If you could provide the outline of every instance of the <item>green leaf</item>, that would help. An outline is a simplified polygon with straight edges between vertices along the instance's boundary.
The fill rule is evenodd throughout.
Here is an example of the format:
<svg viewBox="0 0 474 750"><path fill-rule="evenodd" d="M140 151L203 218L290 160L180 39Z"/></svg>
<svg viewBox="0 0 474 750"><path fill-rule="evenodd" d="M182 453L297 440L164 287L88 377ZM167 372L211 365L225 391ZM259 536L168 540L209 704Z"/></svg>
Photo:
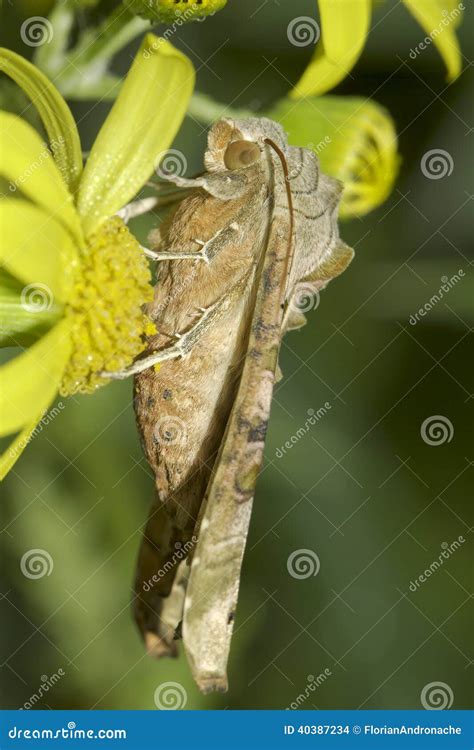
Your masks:
<svg viewBox="0 0 474 750"><path fill-rule="evenodd" d="M29 346L42 337L58 320L62 313L62 307L54 303L50 306L42 304L44 297L38 296L32 297L27 290L26 295L24 287L21 283L0 268L0 318L1 322L0 337L0 347L7 347L18 346L25 347ZM37 289L38 294L42 291Z"/></svg>

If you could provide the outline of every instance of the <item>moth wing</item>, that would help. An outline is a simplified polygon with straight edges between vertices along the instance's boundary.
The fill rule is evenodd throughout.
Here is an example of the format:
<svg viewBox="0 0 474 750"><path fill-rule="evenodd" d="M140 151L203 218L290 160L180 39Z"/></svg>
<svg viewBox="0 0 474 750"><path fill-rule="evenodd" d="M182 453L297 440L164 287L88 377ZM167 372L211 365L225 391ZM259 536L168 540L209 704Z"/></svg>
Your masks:
<svg viewBox="0 0 474 750"><path fill-rule="evenodd" d="M153 246L162 249L187 249L192 237L203 236L200 215L208 214L214 218L210 239L206 236L208 251L215 255L211 264L199 264L194 270L187 265L190 261L173 261L159 281L160 295L169 301L170 316L157 319L158 328L176 330L175 312L183 310L185 302L192 311L225 300L227 310L214 319L184 359L171 361L158 372L149 369L136 377L135 407L146 456L160 486L149 514L138 557L133 606L134 616L149 653L156 657L178 654L175 632L182 618L185 582L181 574L175 580L177 564L192 546L201 504L211 477L212 467L222 441L242 370L255 293L254 279L258 260L263 257L267 239L266 223L259 228L255 218L261 214L266 217L265 201L266 190L253 191L250 212L243 201L220 201L210 196L199 196L199 211L190 198L175 211L153 236ZM188 425L184 440L156 440L156 426L169 424ZM173 399L163 401L162 394L173 392ZM190 384L194 386L190 404Z"/></svg>
<svg viewBox="0 0 474 750"><path fill-rule="evenodd" d="M226 671L239 585L241 568L249 526L255 485L262 458L279 351L287 266L289 231L288 220L275 217L272 224L259 281L247 352L237 397L228 422L221 449L208 490L197 543L192 563L184 609L183 636L186 651L195 680L203 692L228 689Z"/></svg>

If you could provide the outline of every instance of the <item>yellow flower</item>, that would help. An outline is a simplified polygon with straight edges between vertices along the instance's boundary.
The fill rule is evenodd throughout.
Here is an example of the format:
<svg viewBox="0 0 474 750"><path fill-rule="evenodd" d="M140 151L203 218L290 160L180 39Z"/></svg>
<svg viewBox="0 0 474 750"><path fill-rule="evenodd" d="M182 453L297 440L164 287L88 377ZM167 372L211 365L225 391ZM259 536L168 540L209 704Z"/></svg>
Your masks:
<svg viewBox="0 0 474 750"><path fill-rule="evenodd" d="M222 9L226 4L228 0L124 0L125 5L129 10L155 22L173 23L177 21L186 22L204 18Z"/></svg>
<svg viewBox="0 0 474 750"><path fill-rule="evenodd" d="M318 0L321 26L321 40L310 63L291 93L295 99L324 93L339 84L355 65L364 47L370 28L373 0ZM447 67L448 79L452 80L459 75L461 68L461 54L455 30L462 19L463 4L453 0L402 0L406 6L438 49ZM292 33L297 33L296 26Z"/></svg>
<svg viewBox="0 0 474 750"><path fill-rule="evenodd" d="M398 172L399 161L395 127L388 111L375 102L357 97L320 96L297 101L285 99L277 103L267 115L281 123L287 132L290 143L312 149L318 155L323 172L342 181L344 190L338 215L345 218L364 215L385 201L390 194Z"/></svg>
<svg viewBox="0 0 474 750"><path fill-rule="evenodd" d="M37 132L20 117L0 111L1 140L0 177L9 186L0 200L1 251L0 276L10 282L3 285L0 304L18 315L5 315L1 326L9 344L16 331L22 334L22 312L27 326L36 312L49 314L54 323L36 343L0 367L0 436L17 435L0 458L0 477L4 476L17 459L59 388L62 393L89 392L105 380L98 373L124 367L143 349L143 336L150 332L148 319L142 314L141 304L152 296L149 271L138 242L115 214L136 195L153 171L158 154L169 147L183 119L195 83L192 62L166 41L148 34L144 40L117 99L94 144L83 171L79 135L71 112L55 87L35 66L9 50L0 50L0 68L23 88L38 110L50 142L50 152Z"/></svg>

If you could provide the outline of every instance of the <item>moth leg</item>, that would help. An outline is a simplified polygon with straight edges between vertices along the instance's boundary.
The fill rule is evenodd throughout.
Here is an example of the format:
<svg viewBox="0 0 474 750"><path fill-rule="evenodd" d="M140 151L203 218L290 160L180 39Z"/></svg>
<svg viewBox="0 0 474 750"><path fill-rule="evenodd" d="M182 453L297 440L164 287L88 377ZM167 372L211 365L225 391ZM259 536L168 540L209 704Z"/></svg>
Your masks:
<svg viewBox="0 0 474 750"><path fill-rule="evenodd" d="M192 252L179 252L165 251L161 252L142 247L144 254L153 261L190 259L203 261L209 264L209 260L207 256L202 250ZM196 239L196 243L200 244L204 248L206 244Z"/></svg>
<svg viewBox="0 0 474 750"><path fill-rule="evenodd" d="M141 359L136 360L131 366L123 370L112 372L103 371L100 373L102 377L116 380L120 380L143 371L164 361L184 356L191 351L194 345L208 328L212 321L228 307L232 299L232 294L219 298L216 303L203 310L199 320L186 332L182 334L175 334L178 340L174 345L157 351Z"/></svg>
<svg viewBox="0 0 474 750"><path fill-rule="evenodd" d="M192 188L202 188L210 194L223 200L228 200L241 197L248 188L248 184L246 176L238 173L230 174L226 171L225 172L212 174L206 173L195 178L184 178L177 175L163 175L164 179L168 180L173 183L178 187L187 189Z"/></svg>
<svg viewBox="0 0 474 750"><path fill-rule="evenodd" d="M225 243L228 235L239 231L239 226L235 221L232 224L217 231L212 237L205 241L198 239L194 239L194 242L200 246L200 250L193 252L184 252L156 251L145 248L143 249L147 257L154 261L190 258L189 259L201 260L208 264L218 253L221 248Z"/></svg>
<svg viewBox="0 0 474 750"><path fill-rule="evenodd" d="M167 348L159 350L144 358L135 362L129 367L118 371L112 372L102 371L99 376L114 380L121 380L133 375L169 359L174 359L184 355L181 347L182 339L179 339L176 344Z"/></svg>
<svg viewBox="0 0 474 750"><path fill-rule="evenodd" d="M201 176L194 178L185 178L175 174L161 174L162 178L167 181L171 182L178 187L183 188L188 188L205 187L206 179Z"/></svg>

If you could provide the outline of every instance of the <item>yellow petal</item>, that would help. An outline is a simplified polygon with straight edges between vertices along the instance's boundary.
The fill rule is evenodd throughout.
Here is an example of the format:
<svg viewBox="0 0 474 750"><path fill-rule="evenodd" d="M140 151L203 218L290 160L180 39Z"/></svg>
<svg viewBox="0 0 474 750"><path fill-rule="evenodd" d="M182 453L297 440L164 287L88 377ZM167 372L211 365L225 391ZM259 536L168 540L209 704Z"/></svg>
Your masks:
<svg viewBox="0 0 474 750"><path fill-rule="evenodd" d="M299 98L321 94L331 89L343 80L354 66L364 47L370 24L372 0L319 0L319 4L321 24L321 39L312 60L291 93L292 98Z"/></svg>
<svg viewBox="0 0 474 750"><path fill-rule="evenodd" d="M0 435L5 436L21 430L39 416L51 401L56 393L71 350L70 333L70 325L68 320L62 320L40 340L26 351L0 367Z"/></svg>
<svg viewBox="0 0 474 750"><path fill-rule="evenodd" d="M81 232L78 217L73 204L72 196L65 184L49 150L36 131L19 116L0 111L0 137L2 146L0 154L0 175L9 180L9 189L12 195L18 190L61 221L76 237L80 242Z"/></svg>
<svg viewBox="0 0 474 750"><path fill-rule="evenodd" d="M111 216L133 198L153 172L159 154L169 147L184 117L194 85L195 74L193 66L189 59L164 39L148 34L137 54L116 101L95 142L85 168L78 195L78 208L83 220L83 226L87 237L107 218Z"/></svg>
<svg viewBox="0 0 474 750"><path fill-rule="evenodd" d="M64 180L71 191L75 191L82 169L82 156L80 140L76 125L70 109L57 89L45 75L34 65L16 53L6 48L0 48L0 70L12 78L25 92L38 111L47 132L53 155Z"/></svg>
<svg viewBox="0 0 474 750"><path fill-rule="evenodd" d="M76 251L70 236L64 227L42 209L27 201L11 198L0 200L0 234L2 241L0 248L0 264L24 284L30 287L32 295L37 290L40 295L45 297L45 303L49 309L54 302L59 303L66 301L71 287L73 275L78 261Z"/></svg>
<svg viewBox="0 0 474 750"><path fill-rule="evenodd" d="M452 80L458 76L461 70L461 54L458 40L455 31L462 19L462 9L459 3L454 3L450 0L438 1L440 0L403 0L408 9L426 32L428 36L437 47L448 69L448 80Z"/></svg>

